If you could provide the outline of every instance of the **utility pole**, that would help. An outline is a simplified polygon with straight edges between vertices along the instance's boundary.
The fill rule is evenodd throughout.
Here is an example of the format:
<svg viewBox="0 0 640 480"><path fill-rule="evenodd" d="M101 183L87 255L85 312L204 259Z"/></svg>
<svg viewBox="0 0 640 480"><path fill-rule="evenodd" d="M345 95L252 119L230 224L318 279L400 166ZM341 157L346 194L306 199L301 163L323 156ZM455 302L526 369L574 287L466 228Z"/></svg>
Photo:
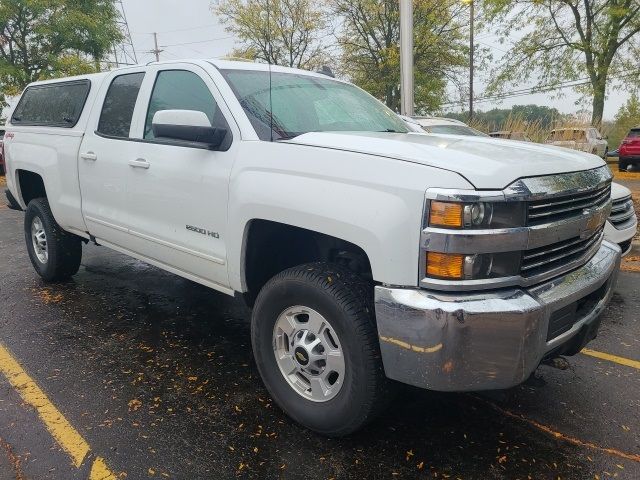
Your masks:
<svg viewBox="0 0 640 480"><path fill-rule="evenodd" d="M414 116L414 69L413 46L413 7L412 0L400 0L400 67L401 86L400 90L401 100L401 114L409 116Z"/></svg>
<svg viewBox="0 0 640 480"><path fill-rule="evenodd" d="M473 111L474 107L473 103L474 97L474 0L470 0L470 43L469 47L470 54L469 65L470 69L469 82L469 122L471 122L473 118Z"/></svg>
<svg viewBox="0 0 640 480"><path fill-rule="evenodd" d="M153 33L154 39L154 43L155 47L154 50L151 50L151 53L154 53L156 58L156 61L159 62L160 60L159 54L164 50L159 49L157 34L156 32Z"/></svg>

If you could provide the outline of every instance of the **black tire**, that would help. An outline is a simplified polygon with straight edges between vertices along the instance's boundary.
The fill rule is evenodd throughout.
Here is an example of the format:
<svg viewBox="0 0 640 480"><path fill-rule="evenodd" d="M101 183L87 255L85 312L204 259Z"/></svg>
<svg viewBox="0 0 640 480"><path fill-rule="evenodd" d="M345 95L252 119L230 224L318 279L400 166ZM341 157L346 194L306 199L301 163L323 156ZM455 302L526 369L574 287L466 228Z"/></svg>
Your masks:
<svg viewBox="0 0 640 480"><path fill-rule="evenodd" d="M78 272L82 256L82 240L77 236L64 231L57 223L54 218L46 198L37 198L29 202L26 210L24 223L25 239L30 259L37 273L47 282L54 282L67 280ZM40 219L46 235L47 257L46 262L41 261L36 254L31 229L33 221L36 217Z"/></svg>
<svg viewBox="0 0 640 480"><path fill-rule="evenodd" d="M624 158L620 157L618 161L618 167L619 171L623 172L627 170L629 166L629 162Z"/></svg>
<svg viewBox="0 0 640 480"><path fill-rule="evenodd" d="M252 315L252 343L255 359L264 383L275 401L292 419L309 429L328 436L343 436L358 430L369 422L387 405L391 395L392 383L385 377L380 354L373 303L373 286L350 271L336 265L323 263L311 263L285 270L271 279L260 291ZM329 320L338 335L345 362L345 373L342 384L336 396L327 401L318 403L305 398L290 385L279 369L273 347L274 327L279 316L287 309L297 305L311 308Z"/></svg>

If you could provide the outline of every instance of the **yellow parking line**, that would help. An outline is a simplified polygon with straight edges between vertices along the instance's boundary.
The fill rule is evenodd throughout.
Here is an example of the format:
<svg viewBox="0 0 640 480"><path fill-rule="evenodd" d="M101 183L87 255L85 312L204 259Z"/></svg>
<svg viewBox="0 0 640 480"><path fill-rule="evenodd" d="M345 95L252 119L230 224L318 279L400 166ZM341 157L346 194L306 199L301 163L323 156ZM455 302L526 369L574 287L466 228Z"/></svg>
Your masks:
<svg viewBox="0 0 640 480"><path fill-rule="evenodd" d="M501 407L491 401L475 396L473 397L488 405L508 417L524 422L537 429L555 438L577 446L584 447L624 459L640 463L640 454L621 451L613 448L605 447L599 445L592 442L582 440L559 432L546 425L545 425L523 415Z"/></svg>
<svg viewBox="0 0 640 480"><path fill-rule="evenodd" d="M616 363L626 366L634 368L640 370L640 361L633 360L622 357L617 356L606 353L584 348L581 353L586 355Z"/></svg>
<svg viewBox="0 0 640 480"><path fill-rule="evenodd" d="M89 445L74 427L70 424L59 410L53 404L46 395L23 369L17 361L4 346L0 344L0 371L21 396L24 401L35 409L48 430L57 442L70 456L75 467L79 468L90 450ZM89 480L114 480L118 478L108 468L102 458L97 457L92 466Z"/></svg>

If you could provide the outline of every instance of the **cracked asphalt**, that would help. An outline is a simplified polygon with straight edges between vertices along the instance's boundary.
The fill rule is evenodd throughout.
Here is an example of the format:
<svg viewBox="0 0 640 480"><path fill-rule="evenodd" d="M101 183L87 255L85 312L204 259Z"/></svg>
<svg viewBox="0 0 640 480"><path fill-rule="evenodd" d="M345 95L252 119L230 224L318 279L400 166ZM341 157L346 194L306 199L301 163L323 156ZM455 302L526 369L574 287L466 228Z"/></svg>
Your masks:
<svg viewBox="0 0 640 480"><path fill-rule="evenodd" d="M85 246L81 272L69 283L45 285L32 269L25 250L22 229L23 214L6 208L0 204L0 341L91 448L87 459L77 468L43 424L37 413L0 373L0 479L88 479L92 458L103 457L116 478L226 479L231 478L287 479L382 479L409 478L494 479L640 479L640 369L581 354L550 366L541 366L528 382L511 390L484 394L443 394L405 388L382 418L361 432L344 439L324 439L297 426L274 405L260 381L250 350L249 310L239 301L93 244ZM612 304L604 316L599 337L588 346L597 351L640 362L640 273L622 271Z"/></svg>

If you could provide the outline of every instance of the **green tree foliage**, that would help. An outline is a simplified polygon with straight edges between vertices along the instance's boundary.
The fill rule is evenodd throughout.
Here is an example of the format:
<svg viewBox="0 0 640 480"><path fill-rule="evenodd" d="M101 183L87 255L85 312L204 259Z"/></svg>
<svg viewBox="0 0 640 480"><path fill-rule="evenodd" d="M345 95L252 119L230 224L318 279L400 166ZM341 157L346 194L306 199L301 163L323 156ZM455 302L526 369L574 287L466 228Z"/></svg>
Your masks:
<svg viewBox="0 0 640 480"><path fill-rule="evenodd" d="M343 27L337 37L343 53L341 70L355 83L386 103L391 108L398 111L400 102L399 23L399 0L329 0L330 7ZM422 114L437 110L445 97L445 91L448 80L459 81L460 67L467 67L468 53L464 28L468 19L468 7L459 1L447 0L413 0L414 30L415 98L416 110Z"/></svg>
<svg viewBox="0 0 640 480"><path fill-rule="evenodd" d="M32 81L98 70L99 62L111 51L113 44L121 39L121 34L116 21L117 13L112 0L0 0L0 91L7 95L16 94Z"/></svg>
<svg viewBox="0 0 640 480"><path fill-rule="evenodd" d="M499 91L507 86L529 81L535 75L538 87L554 88L564 82L581 80L578 90L590 96L592 105L592 123L597 126L602 119L607 86L612 79L622 82L637 82L638 73L637 58L630 54L637 49L640 41L640 2L636 0L483 0L488 21L500 22L500 31L504 39L519 32L525 32L504 57L490 84L490 90Z"/></svg>
<svg viewBox="0 0 640 480"><path fill-rule="evenodd" d="M224 0L213 10L226 26L226 30L240 40L241 46L232 53L232 55L253 60L259 60L273 64L306 69L315 69L323 65L326 59L326 49L320 40L326 35L327 23L326 13L322 8L322 2L314 2L310 0Z"/></svg>
<svg viewBox="0 0 640 480"><path fill-rule="evenodd" d="M609 144L611 149L617 148L631 128L640 126L640 100L637 94L633 93L625 104L620 108L615 117L613 125L609 132Z"/></svg>

